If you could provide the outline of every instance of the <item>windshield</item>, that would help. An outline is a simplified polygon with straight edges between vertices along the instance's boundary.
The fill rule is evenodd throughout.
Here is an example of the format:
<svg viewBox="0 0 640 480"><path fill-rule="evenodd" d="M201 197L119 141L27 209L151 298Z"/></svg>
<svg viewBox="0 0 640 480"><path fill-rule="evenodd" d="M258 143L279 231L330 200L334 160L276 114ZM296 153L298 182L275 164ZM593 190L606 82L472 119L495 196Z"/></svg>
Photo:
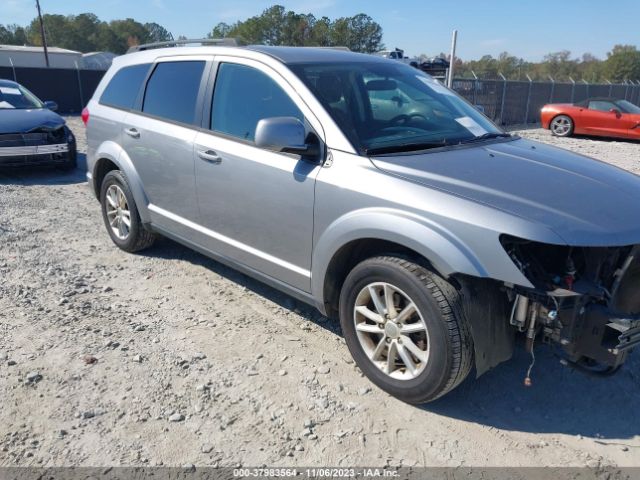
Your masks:
<svg viewBox="0 0 640 480"><path fill-rule="evenodd" d="M626 100L620 100L616 102L617 104L621 109L624 113L639 114L640 114L640 107L637 106Z"/></svg>
<svg viewBox="0 0 640 480"><path fill-rule="evenodd" d="M0 109L35 109L44 108L44 105L36 96L20 85L0 85Z"/></svg>
<svg viewBox="0 0 640 480"><path fill-rule="evenodd" d="M397 62L372 61L359 63L313 64L291 65L292 69L314 93L358 151L362 153L390 153L396 151L413 151L462 143L480 138L490 138L494 136L507 136L503 132L469 103L421 71Z"/></svg>

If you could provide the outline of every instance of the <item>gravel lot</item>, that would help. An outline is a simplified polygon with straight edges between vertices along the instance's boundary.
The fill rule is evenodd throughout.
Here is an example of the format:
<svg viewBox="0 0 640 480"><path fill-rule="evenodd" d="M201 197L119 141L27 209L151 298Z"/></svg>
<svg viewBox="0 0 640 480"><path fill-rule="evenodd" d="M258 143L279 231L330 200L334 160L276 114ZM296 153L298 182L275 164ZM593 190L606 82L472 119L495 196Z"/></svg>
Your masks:
<svg viewBox="0 0 640 480"><path fill-rule="evenodd" d="M54 170L0 172L0 461L0 465L93 466L131 465L308 466L422 465L437 466L577 466L640 466L640 421L635 411L640 400L640 356L636 352L619 375L603 379L588 377L560 365L550 348L540 347L531 388L522 386L529 358L520 350L514 359L475 381L468 381L444 399L420 408L406 405L376 389L355 369L336 325L296 301L166 239L141 255L126 255L113 245L104 230L98 204L86 188L83 169L67 174ZM640 143L553 138L544 130L519 132L524 136L580 152L640 173ZM78 118L68 119L84 150L84 130Z"/></svg>

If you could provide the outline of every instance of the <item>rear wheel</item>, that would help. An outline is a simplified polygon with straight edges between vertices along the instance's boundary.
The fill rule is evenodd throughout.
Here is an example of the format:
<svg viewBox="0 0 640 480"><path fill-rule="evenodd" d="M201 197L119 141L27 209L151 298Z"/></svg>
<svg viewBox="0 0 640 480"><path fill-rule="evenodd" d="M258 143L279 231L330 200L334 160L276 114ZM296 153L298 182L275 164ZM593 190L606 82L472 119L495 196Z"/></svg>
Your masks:
<svg viewBox="0 0 640 480"><path fill-rule="evenodd" d="M156 236L145 228L140 219L134 199L125 176L118 170L112 170L106 174L102 183L100 198L104 223L113 242L120 248L128 252L136 252L149 247L154 243Z"/></svg>
<svg viewBox="0 0 640 480"><path fill-rule="evenodd" d="M382 256L365 260L353 269L343 284L340 301L340 321L347 345L356 362L366 376L375 384L392 395L409 403L422 403L434 400L451 390L463 381L470 371L473 347L468 325L462 310L458 293L452 285L420 265L398 257Z"/></svg>
<svg viewBox="0 0 640 480"><path fill-rule="evenodd" d="M567 137L573 134L574 128L574 122L569 116L565 115L559 115L554 117L550 123L550 129L553 135L560 137Z"/></svg>

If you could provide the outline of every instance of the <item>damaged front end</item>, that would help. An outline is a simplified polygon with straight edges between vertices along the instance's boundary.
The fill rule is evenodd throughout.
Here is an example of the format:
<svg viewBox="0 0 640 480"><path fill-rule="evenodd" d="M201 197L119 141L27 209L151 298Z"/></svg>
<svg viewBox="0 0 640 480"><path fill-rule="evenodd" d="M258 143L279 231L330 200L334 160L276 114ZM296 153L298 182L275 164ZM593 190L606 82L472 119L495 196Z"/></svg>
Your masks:
<svg viewBox="0 0 640 480"><path fill-rule="evenodd" d="M0 166L9 166L13 167L40 164L66 164L75 162L76 152L75 138L67 126L58 124L53 126L44 125L23 133L6 133L0 134Z"/></svg>
<svg viewBox="0 0 640 480"><path fill-rule="evenodd" d="M543 341L560 345L566 362L592 373L606 374L616 371L624 362L630 351L640 343L640 293L637 287L640 283L640 245L617 247L575 247L545 244L505 235L501 237L502 246L519 269L535 288L510 286L507 292L511 301L510 324L526 335L527 351L532 352L536 336L541 335Z"/></svg>

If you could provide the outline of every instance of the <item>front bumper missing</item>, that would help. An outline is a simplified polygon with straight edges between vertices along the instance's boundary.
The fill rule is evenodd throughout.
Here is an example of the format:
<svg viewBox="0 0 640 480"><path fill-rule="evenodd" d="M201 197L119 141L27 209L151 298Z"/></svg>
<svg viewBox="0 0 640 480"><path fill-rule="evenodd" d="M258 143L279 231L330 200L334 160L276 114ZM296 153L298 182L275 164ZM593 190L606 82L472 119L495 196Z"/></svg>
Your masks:
<svg viewBox="0 0 640 480"><path fill-rule="evenodd" d="M620 366L634 347L640 345L640 316L625 316L612 311L603 305L590 305L579 310L577 317L571 318L566 314L560 314L560 321L567 329L566 333L572 336L572 340L563 335L562 344L571 361L576 362L582 362L585 358L614 369Z"/></svg>

